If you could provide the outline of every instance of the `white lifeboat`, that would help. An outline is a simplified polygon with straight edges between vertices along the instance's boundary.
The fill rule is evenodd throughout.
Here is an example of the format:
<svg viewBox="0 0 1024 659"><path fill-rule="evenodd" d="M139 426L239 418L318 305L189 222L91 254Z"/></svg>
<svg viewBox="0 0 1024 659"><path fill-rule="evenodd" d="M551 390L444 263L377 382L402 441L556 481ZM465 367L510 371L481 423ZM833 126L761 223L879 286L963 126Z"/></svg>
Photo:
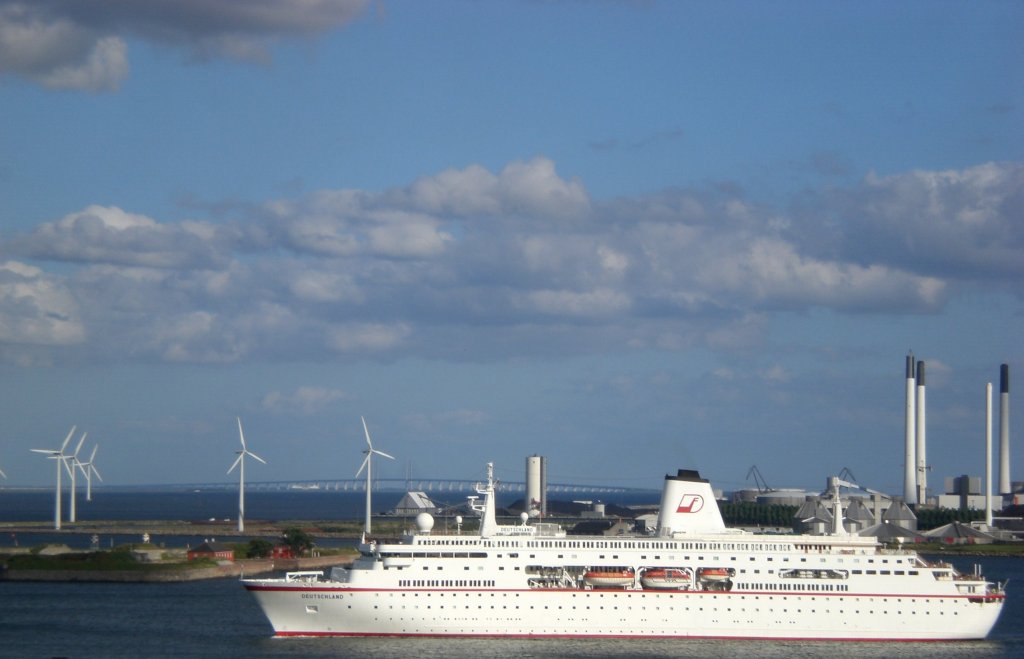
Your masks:
<svg viewBox="0 0 1024 659"><path fill-rule="evenodd" d="M642 573L640 580L642 586L647 589L689 589L692 585L692 572L687 568L649 568Z"/></svg>
<svg viewBox="0 0 1024 659"><path fill-rule="evenodd" d="M589 586L599 588L620 588L632 585L634 581L634 574L632 570L628 569L614 570L616 569L596 569L585 572L583 579L584 583Z"/></svg>
<svg viewBox="0 0 1024 659"><path fill-rule="evenodd" d="M731 578L735 572L732 568L705 567L705 568L698 568L698 578L703 581L710 582L714 582L725 581Z"/></svg>

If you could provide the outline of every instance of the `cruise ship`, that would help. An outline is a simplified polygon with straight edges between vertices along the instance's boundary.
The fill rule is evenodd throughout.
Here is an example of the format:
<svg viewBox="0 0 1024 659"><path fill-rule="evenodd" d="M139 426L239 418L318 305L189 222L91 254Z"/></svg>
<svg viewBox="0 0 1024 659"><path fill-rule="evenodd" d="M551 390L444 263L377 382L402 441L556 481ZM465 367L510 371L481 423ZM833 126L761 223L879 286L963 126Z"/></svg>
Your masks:
<svg viewBox="0 0 1024 659"><path fill-rule="evenodd" d="M521 518L520 524L497 524L493 465L487 464L487 482L476 487L479 497L470 497L470 504L480 516L478 532L437 533L429 514L420 513L414 530L397 539L362 537L359 557L350 565L325 572L291 572L280 578L243 580L244 587L254 595L278 636L498 636L521 637L634 637L888 641L985 639L998 619L1005 597L1003 585L986 580L977 567L972 574L960 574L951 564L929 562L909 549L885 547L873 539L844 533L841 523L827 536L761 534L726 528L709 482L692 469L665 476L656 531L649 536L568 536L558 525ZM837 496L836 518L842 520Z"/></svg>

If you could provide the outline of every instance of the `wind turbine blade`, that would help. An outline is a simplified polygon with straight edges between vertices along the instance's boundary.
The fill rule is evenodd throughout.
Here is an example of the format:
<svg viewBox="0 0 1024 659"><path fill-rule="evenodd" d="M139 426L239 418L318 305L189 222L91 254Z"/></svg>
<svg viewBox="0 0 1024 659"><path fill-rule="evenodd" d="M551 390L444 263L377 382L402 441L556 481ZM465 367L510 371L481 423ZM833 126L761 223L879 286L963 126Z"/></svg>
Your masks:
<svg viewBox="0 0 1024 659"><path fill-rule="evenodd" d="M30 449L30 451L40 453L48 454L52 456L56 456L59 452L55 450L47 449Z"/></svg>
<svg viewBox="0 0 1024 659"><path fill-rule="evenodd" d="M7 476L1 469L0 472L0 476L2 476L5 480L7 477Z"/></svg>
<svg viewBox="0 0 1024 659"><path fill-rule="evenodd" d="M372 450L372 444L365 419L365 418L361 416L361 419L364 430L365 437L369 448Z"/></svg>
<svg viewBox="0 0 1024 659"><path fill-rule="evenodd" d="M90 455L89 462L90 465L94 460L96 453L98 449L98 442L94 447Z"/></svg>
<svg viewBox="0 0 1024 659"><path fill-rule="evenodd" d="M73 454L75 456L77 456L87 436L87 432L84 432L76 447L76 448Z"/></svg>
<svg viewBox="0 0 1024 659"><path fill-rule="evenodd" d="M71 439L77 427L78 426L72 426L72 427L62 445L59 452L62 453L67 446Z"/></svg>
<svg viewBox="0 0 1024 659"><path fill-rule="evenodd" d="M392 456L388 454L378 450L373 449L375 450L371 451L374 453L390 459L396 459Z"/></svg>
<svg viewBox="0 0 1024 659"><path fill-rule="evenodd" d="M264 464L268 464L267 463L264 459L252 452L247 450L246 454Z"/></svg>
<svg viewBox="0 0 1024 659"><path fill-rule="evenodd" d="M95 466L90 464L90 469L95 476L101 481L103 481L102 477L98 471Z"/></svg>
<svg viewBox="0 0 1024 659"><path fill-rule="evenodd" d="M56 456L61 462L64 466L65 470L70 478L74 478L73 467L69 463L70 456Z"/></svg>
<svg viewBox="0 0 1024 659"><path fill-rule="evenodd" d="M361 474L363 470L367 465L369 463L371 454L368 452L362 464L358 470L355 475L357 477Z"/></svg>
<svg viewBox="0 0 1024 659"><path fill-rule="evenodd" d="M235 468L242 461L244 454L245 453L239 453L238 457L226 473L230 474Z"/></svg>
<svg viewBox="0 0 1024 659"><path fill-rule="evenodd" d="M244 450L246 447L242 426L240 419L240 417L236 417L238 423L240 439L241 444Z"/></svg>

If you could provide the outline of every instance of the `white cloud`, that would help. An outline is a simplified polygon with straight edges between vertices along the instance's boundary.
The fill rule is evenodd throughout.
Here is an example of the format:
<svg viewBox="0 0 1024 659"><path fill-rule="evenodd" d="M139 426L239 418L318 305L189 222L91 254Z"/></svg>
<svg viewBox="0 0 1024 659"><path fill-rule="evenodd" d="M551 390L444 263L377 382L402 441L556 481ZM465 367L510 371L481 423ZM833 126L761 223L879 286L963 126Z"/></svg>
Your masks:
<svg viewBox="0 0 1024 659"><path fill-rule="evenodd" d="M794 246L776 238L758 238L730 254L716 256L713 262L705 262L699 277L708 290L717 290L730 299L765 305L768 309L816 306L850 310L887 309L936 310L943 301L944 284L935 278L917 276L880 265L863 266L818 260L800 255Z"/></svg>
<svg viewBox="0 0 1024 659"><path fill-rule="evenodd" d="M289 394L278 391L270 392L264 396L261 402L261 408L276 413L310 415L318 412L338 402L347 398L347 393L341 390L314 386L301 386Z"/></svg>
<svg viewBox="0 0 1024 659"><path fill-rule="evenodd" d="M515 162L506 166L499 177L499 188L504 202L504 210L515 214L530 215L551 218L571 218L583 216L590 208L589 198L582 184L577 181L567 181L559 177L551 160L544 158L536 158L528 162Z"/></svg>
<svg viewBox="0 0 1024 659"><path fill-rule="evenodd" d="M547 290L532 291L522 296L520 304L526 310L554 316L569 317L588 317L609 316L623 313L629 309L631 302L627 295L619 291L603 288L589 291Z"/></svg>
<svg viewBox="0 0 1024 659"><path fill-rule="evenodd" d="M120 208L92 205L81 211L67 215L59 221L44 224L29 234L15 238L11 243L14 248L34 258L164 268L190 266L211 266L216 260L215 229L198 221L163 224L145 216L124 211Z"/></svg>
<svg viewBox="0 0 1024 659"><path fill-rule="evenodd" d="M432 357L458 354L467 358L601 350L610 345L681 350L700 344L727 351L746 351L766 340L774 311L820 308L843 313L911 313L941 311L948 297L972 285L958 262L919 268L865 250L848 259L834 242L810 242L807 219L751 204L728 190L670 191L629 199L571 204L579 218L566 222L561 203L551 203L546 215L522 216L511 198L535 199L537 189L583 190L568 181L550 182L554 167L536 160L504 168L535 168L534 175L502 177L477 167L441 174L428 195L423 178L408 187L386 191L326 190L297 199L269 202L239 222L161 221L114 207L92 206L0 243L9 263L3 285L2 344L15 345L30 338L46 345L79 345L91 358L150 359L217 364L252 359L345 359L366 355L385 357L414 350ZM1021 229L1009 226L1019 198L1012 167L1000 165L932 176L916 173L871 184L883 188L957 188L929 211L948 225L1005 227L1007 245ZM858 184L834 208L849 209L852 197L876 214L846 227L839 237L847 243L896 217L891 207L867 204L871 196ZM986 271L989 280L1019 290L1020 276L1011 268L996 264ZM27 262L57 261L61 277Z"/></svg>
<svg viewBox="0 0 1024 659"><path fill-rule="evenodd" d="M1024 163L984 163L964 170L938 171L914 171L882 177L870 174L859 185L825 195L806 212L794 229L793 238L810 251L822 245L835 245L836 254L851 261L879 264L941 277L998 279L1004 277L1018 277L1024 274L1024 225L1019 218L1024 203ZM822 240L822 231L827 231L828 240Z"/></svg>
<svg viewBox="0 0 1024 659"><path fill-rule="evenodd" d="M342 325L330 328L327 334L327 343L328 347L338 352L345 353L381 352L390 350L402 345L412 332L411 328L403 323L389 325L377 323L347 323Z"/></svg>
<svg viewBox="0 0 1024 659"><path fill-rule="evenodd" d="M268 61L270 47L278 40L288 38L309 38L347 25L361 14L368 0L247 0L243 2L210 2L206 0L148 0L136 2L114 2L107 0L0 0L0 72L18 76L50 88L95 91L115 90L128 73L126 38L133 37L184 49L191 59L203 60L218 57L255 61Z"/></svg>
<svg viewBox="0 0 1024 659"><path fill-rule="evenodd" d="M66 17L51 15L37 4L17 2L0 2L0 73L15 75L31 80L49 88L91 91L104 91L115 90L128 73L127 50L125 42L116 36L105 36Z"/></svg>
<svg viewBox="0 0 1024 659"><path fill-rule="evenodd" d="M46 274L38 268L15 261L0 263L0 343L58 346L80 344L88 338L86 330L79 317L78 305L61 280Z"/></svg>
<svg viewBox="0 0 1024 659"><path fill-rule="evenodd" d="M363 254L397 258L427 258L441 253L453 238L441 228L441 222L430 215L382 206L379 197L351 190L323 191L297 203L277 202L267 207L274 217L276 232L284 237L290 247L297 251L330 256L352 256Z"/></svg>
<svg viewBox="0 0 1024 659"><path fill-rule="evenodd" d="M289 290L300 300L323 303L338 302L348 300L356 302L362 301L364 297L361 291L350 274L342 273L306 270L292 275L289 285Z"/></svg>
<svg viewBox="0 0 1024 659"><path fill-rule="evenodd" d="M518 161L507 164L500 173L494 174L475 164L462 170L448 170L434 176L420 178L406 189L391 191L386 198L409 204L425 212L468 218L479 216L487 217L510 216L514 218L529 217L547 220L559 220L583 217L590 209L591 203L584 187L580 181L563 179L556 173L554 161L538 156L528 161Z"/></svg>

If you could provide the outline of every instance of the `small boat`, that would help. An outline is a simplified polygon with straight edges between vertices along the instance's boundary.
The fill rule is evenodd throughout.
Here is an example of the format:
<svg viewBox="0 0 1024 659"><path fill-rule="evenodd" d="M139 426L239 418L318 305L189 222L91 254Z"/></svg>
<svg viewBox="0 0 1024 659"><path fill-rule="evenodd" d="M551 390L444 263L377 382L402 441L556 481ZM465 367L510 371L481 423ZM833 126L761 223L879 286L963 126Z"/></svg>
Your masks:
<svg viewBox="0 0 1024 659"><path fill-rule="evenodd" d="M592 570L585 573L583 579L584 583L592 587L605 588L619 588L632 585L634 580L633 570L623 569L621 570Z"/></svg>
<svg viewBox="0 0 1024 659"><path fill-rule="evenodd" d="M730 568L698 568L698 577L704 581L724 581L729 579L735 572Z"/></svg>
<svg viewBox="0 0 1024 659"><path fill-rule="evenodd" d="M692 574L688 568L650 568L643 572L640 579L641 584L644 588L651 589L685 589L692 586Z"/></svg>

